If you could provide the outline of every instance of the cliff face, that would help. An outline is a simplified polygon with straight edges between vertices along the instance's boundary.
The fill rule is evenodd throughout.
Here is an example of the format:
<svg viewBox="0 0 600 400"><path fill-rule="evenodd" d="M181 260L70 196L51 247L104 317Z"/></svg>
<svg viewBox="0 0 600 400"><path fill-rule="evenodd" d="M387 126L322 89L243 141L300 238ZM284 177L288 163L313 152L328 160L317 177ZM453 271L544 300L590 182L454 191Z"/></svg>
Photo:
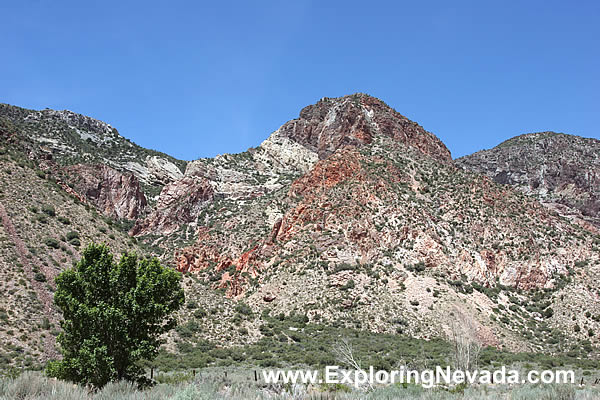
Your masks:
<svg viewBox="0 0 600 400"><path fill-rule="evenodd" d="M467 170L486 175L498 183L511 185L525 194L532 196L561 214L580 223L597 233L600 226L600 140L591 139L551 132L543 132L518 136L506 141L492 149L479 152L456 160L457 164Z"/></svg>
<svg viewBox="0 0 600 400"><path fill-rule="evenodd" d="M196 177L186 177L182 179L167 185L162 190L152 213L147 217L138 221L131 231L131 235L146 235L156 232L160 232L165 235L173 233L180 225L195 223L204 203L213 199L214 193L213 189L208 180Z"/></svg>
<svg viewBox="0 0 600 400"><path fill-rule="evenodd" d="M132 220L141 215L147 205L146 199L140 188L137 178L132 174L123 174L105 165L83 165L79 164L62 168L62 175L66 175L75 192L94 205L104 214L115 219L127 219Z"/></svg>

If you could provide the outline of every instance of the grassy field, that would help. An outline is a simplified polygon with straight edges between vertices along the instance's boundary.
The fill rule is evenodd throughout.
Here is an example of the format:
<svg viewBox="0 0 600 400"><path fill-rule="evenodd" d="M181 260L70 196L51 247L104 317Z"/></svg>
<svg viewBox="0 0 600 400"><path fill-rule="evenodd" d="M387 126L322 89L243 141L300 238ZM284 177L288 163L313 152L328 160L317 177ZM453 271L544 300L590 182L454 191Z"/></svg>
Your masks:
<svg viewBox="0 0 600 400"><path fill-rule="evenodd" d="M541 386L493 387L470 387L462 391L439 389L427 390L417 386L391 386L379 388L369 392L352 390L348 388L261 385L250 382L239 382L235 383L222 379L216 379L211 375L197 376L195 381L176 383L161 383L148 390L141 391L131 384L124 382L107 384L101 391L93 392L83 387L45 377L37 372L25 372L17 378L0 378L0 400L16 399L29 400L155 400L163 399L176 400L193 400L226 399L241 400L264 399L288 399L307 400L328 399L351 400L365 399L380 400L405 399L435 400L474 399L498 400L502 399L519 400L593 400L600 399L600 389L592 388L581 388L569 385L555 386L545 385Z"/></svg>

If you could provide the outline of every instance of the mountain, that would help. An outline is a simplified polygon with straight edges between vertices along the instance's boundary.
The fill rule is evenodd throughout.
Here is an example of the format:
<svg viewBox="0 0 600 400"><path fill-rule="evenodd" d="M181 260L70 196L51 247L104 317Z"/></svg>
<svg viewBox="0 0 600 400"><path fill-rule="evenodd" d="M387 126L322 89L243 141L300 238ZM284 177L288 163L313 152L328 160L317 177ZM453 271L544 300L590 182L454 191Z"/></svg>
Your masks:
<svg viewBox="0 0 600 400"><path fill-rule="evenodd" d="M152 200L164 185L180 178L187 163L159 152L143 148L122 137L115 128L104 122L66 110L58 111L47 109L39 111L31 110L0 103L0 128L4 136L16 135L25 152L32 152L31 158L53 160L60 166L101 164L120 172L133 174L141 183L145 196Z"/></svg>
<svg viewBox="0 0 600 400"><path fill-rule="evenodd" d="M553 340L549 332L555 327L572 339L574 320L582 303L576 288L598 268L598 240L589 232L565 220L536 201L480 175L462 171L454 165L446 148L432 135L384 107L382 103L364 94L322 101L302 111L299 119L286 123L268 139L284 137L299 155L312 150L314 166L260 195L234 200L226 196L208 201L197 222L199 236L196 244L176 251L179 270L192 273L224 290L228 296L245 301L258 311L267 308L287 313L304 312L312 320L385 332L400 329L414 336L427 338L443 336L454 319L466 320L483 343L517 349L536 349ZM326 124L328 115L344 115L336 110L353 107L351 115L374 116L373 121L381 121L381 110L415 129L415 135L390 134L388 129L358 130L365 118L353 117L357 124ZM246 153L243 166L259 176L263 143L255 153ZM585 289L583 299L596 299L596 284ZM348 138L338 139L337 132L349 133ZM194 172L194 161L185 174Z"/></svg>
<svg viewBox="0 0 600 400"><path fill-rule="evenodd" d="M137 224L133 231L134 235L170 233L180 225L194 223L204 204L215 199L225 199L243 202L272 193L290 185L292 180L309 171L319 159L323 159L348 145L358 147L371 144L377 137L388 137L416 148L422 153L443 163L452 163L451 154L440 140L417 124L404 117L381 101L367 95L358 94L335 99L323 98L317 104L305 107L298 118L286 123L259 146L241 154L217 156L213 159L202 159L189 163L185 172L185 178L165 188L159 197L159 203L149 217ZM190 192L202 193L197 199L190 199Z"/></svg>
<svg viewBox="0 0 600 400"><path fill-rule="evenodd" d="M508 140L489 150L485 150L456 160L457 164L467 170L486 175L498 183L512 185L525 194L535 197L542 203L555 210L560 214L584 225L596 233L600 233L600 140L552 132L542 132L521 135Z"/></svg>
<svg viewBox="0 0 600 400"><path fill-rule="evenodd" d="M116 251L128 248L162 257L163 262L183 272L188 305L180 312L180 329L168 336L167 350L174 352L196 348L207 340L225 347L277 340L295 343L289 334L272 335L270 315L328 327L407 336L429 340L447 337L456 322L480 343L516 351L564 352L598 344L600 317L600 285L595 278L600 266L600 238L594 228L594 216L588 214L597 193L594 158L596 143L563 134L564 146L548 145L546 155L533 158L522 169L522 175L532 176L543 160L580 160L579 164L565 161L571 172L558 168L541 181L557 205L549 208L541 193L530 196L521 183L518 164L510 165L500 181L486 171L497 170L490 159L505 168L501 156L476 155L453 161L449 149L434 135L370 95L357 94L336 98L324 98L300 111L299 117L284 124L257 147L244 152L185 162L136 146L123 138L109 125L68 111L31 111L12 106L0 106L0 133L5 154L0 175L12 197L0 199L10 218L4 225L7 259L34 260L37 253L56 272L70 265L79 254L69 247L69 230L78 230L83 242L109 238ZM28 210L55 195L52 233L60 248L46 251L37 225L28 222L44 212ZM13 318L0 336L34 359L41 358L14 331L20 322ZM35 289L35 272L22 261L23 272L2 264L6 279L21 279ZM508 146L511 160L534 152L517 153L531 141L515 138ZM48 296L31 289L30 296L48 307L45 315L53 316ZM15 292L7 296L5 310L16 308L23 295ZM566 218L559 204L580 214ZM68 216L71 225L63 226L56 216ZM32 247L29 253L13 249ZM21 181L35 186L25 190Z"/></svg>

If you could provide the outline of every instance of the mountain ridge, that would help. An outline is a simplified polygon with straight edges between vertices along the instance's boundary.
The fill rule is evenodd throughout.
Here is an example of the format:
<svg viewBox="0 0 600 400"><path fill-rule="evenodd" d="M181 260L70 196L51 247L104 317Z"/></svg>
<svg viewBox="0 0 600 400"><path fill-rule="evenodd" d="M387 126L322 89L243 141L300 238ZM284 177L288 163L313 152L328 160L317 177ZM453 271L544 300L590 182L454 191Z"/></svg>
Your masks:
<svg viewBox="0 0 600 400"><path fill-rule="evenodd" d="M428 339L447 336L452 322L459 318L480 343L517 351L563 351L562 346L586 339L598 345L597 337L588 337L574 326L600 330L600 288L593 278L600 267L600 237L592 227L540 201L539 193L524 192L517 181L499 182L485 171L496 171L495 163L506 163L503 152L492 160L462 157L453 161L449 149L434 135L372 96L356 94L335 98L325 98L300 110L299 117L287 122L256 147L245 152L183 162L125 143L109 125L62 112L32 112L0 105L0 134L3 169L0 176L8 189L5 207L22 213L15 226L32 253L44 252L37 230L44 218L36 205L17 184L19 176L42 195L50 189L60 218L71 208L78 221L99 221L99 230L85 228L85 239L105 238L118 250L128 249L159 256L163 262L183 272L188 300L213 313L196 313L186 309L178 315L184 329L168 335L168 349L176 351L178 344L208 339L228 346L268 339L259 316L271 309L286 316L299 315L313 323ZM68 230L84 231L79 222L68 225L52 220L58 237L48 241L54 262L42 258L55 273L77 258L78 248L70 245ZM579 157L582 143L567 136L560 151L572 158ZM579 164L563 178L564 183L589 171ZM7 277L22 274L3 264ZM509 149L526 140L516 139L500 148ZM5 343L21 343L4 332ZM6 300L17 305L17 291ZM245 304L244 319L235 309ZM537 154L526 146L522 154ZM38 358L32 346L22 346ZM561 204L576 210L577 203ZM575 198L588 195L582 188ZM106 132L108 139L98 137L98 132ZM190 333L199 323L205 328Z"/></svg>
<svg viewBox="0 0 600 400"><path fill-rule="evenodd" d="M491 149L481 151L455 160L458 165L465 169L486 175L497 182L514 186L526 194L533 196L562 215L580 223L597 233L600 225L600 140L553 132L539 132L520 135L505 141Z"/></svg>

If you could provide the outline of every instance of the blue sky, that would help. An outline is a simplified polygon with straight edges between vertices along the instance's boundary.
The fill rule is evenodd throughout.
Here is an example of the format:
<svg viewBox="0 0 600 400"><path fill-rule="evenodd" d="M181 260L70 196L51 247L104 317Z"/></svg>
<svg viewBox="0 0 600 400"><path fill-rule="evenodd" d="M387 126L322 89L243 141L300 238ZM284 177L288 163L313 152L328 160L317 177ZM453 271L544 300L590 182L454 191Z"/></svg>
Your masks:
<svg viewBox="0 0 600 400"><path fill-rule="evenodd" d="M69 109L109 122L134 142L186 160L240 151L257 145L287 120L297 117L301 108L325 96L334 97L361 91L376 96L441 138L455 157L493 146L520 133L551 130L600 139L600 2L596 1L369 1L130 1L23 1L0 2L2 46L0 68L0 102L31 108Z"/></svg>

